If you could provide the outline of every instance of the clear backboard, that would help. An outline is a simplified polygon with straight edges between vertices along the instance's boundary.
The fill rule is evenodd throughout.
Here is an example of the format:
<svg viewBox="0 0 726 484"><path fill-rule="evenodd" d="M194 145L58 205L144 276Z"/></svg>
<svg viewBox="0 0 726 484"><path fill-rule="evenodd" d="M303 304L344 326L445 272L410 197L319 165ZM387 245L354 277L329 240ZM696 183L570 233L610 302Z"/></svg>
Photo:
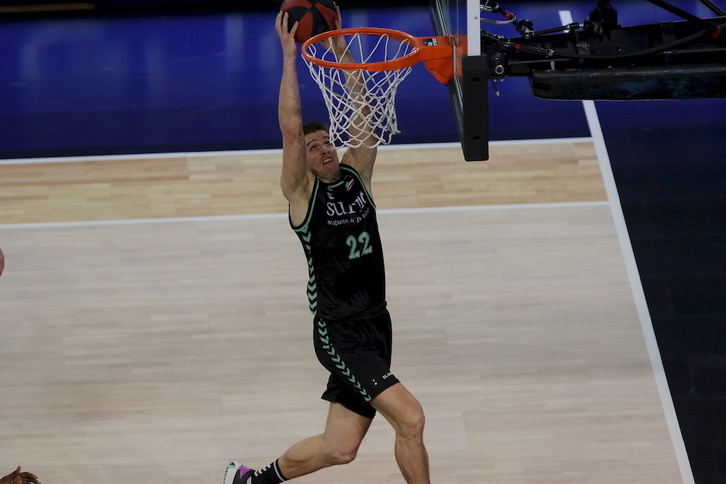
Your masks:
<svg viewBox="0 0 726 484"><path fill-rule="evenodd" d="M454 76L448 83L449 92L457 121L464 157L468 161L488 160L488 89L487 58L481 53L480 24L481 7L479 0L430 0L431 18L436 35L450 37L454 48Z"/></svg>

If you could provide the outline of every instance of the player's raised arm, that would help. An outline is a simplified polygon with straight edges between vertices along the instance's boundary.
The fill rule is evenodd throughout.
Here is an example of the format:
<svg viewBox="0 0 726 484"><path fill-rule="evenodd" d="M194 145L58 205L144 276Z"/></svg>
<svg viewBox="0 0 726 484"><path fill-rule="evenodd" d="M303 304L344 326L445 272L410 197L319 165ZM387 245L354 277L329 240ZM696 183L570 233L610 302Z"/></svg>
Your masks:
<svg viewBox="0 0 726 484"><path fill-rule="evenodd" d="M341 161L346 164L354 166L366 183L369 190L373 167L377 153L377 139L374 133L374 124L371 118L371 110L369 96L365 80L366 78L360 70L344 71L346 82L345 87L353 101L354 114L350 120L348 131L349 138L361 140L360 146L347 148ZM344 37L333 37L331 41L333 50L339 63L357 63L346 44ZM336 4L337 15L336 28L342 28L342 21L339 8Z"/></svg>
<svg viewBox="0 0 726 484"><path fill-rule="evenodd" d="M279 12L276 19L276 30L280 39L283 55L283 68L279 93L278 116L280 128L283 140L283 162L280 183L283 194L292 205L308 196L311 185L306 167L305 148L300 96L296 64L298 53L298 49L294 37L298 24L288 31L288 13Z"/></svg>

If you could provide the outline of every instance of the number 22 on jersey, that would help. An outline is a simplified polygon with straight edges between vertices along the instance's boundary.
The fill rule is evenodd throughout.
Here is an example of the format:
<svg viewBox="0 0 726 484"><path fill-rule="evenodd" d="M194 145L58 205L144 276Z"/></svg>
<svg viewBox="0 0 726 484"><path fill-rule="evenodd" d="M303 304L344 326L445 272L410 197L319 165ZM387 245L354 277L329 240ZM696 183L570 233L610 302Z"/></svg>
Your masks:
<svg viewBox="0 0 726 484"><path fill-rule="evenodd" d="M349 257L350 260L358 259L365 255L372 253L373 249L370 244L370 235L364 231L357 238L353 235L351 235L347 238L346 243L350 250Z"/></svg>

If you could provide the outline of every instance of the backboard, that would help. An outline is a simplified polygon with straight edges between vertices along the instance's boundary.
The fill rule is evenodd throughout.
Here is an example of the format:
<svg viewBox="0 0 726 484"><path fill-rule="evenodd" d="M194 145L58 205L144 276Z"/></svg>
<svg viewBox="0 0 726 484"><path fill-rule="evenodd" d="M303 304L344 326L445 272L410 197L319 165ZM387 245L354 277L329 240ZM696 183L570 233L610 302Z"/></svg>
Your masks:
<svg viewBox="0 0 726 484"><path fill-rule="evenodd" d="M449 92L454 110L465 160L470 161L488 160L488 91L487 58L481 53L480 22L481 8L479 0L430 0L432 22L436 35L450 37L454 48L454 76L448 83Z"/></svg>

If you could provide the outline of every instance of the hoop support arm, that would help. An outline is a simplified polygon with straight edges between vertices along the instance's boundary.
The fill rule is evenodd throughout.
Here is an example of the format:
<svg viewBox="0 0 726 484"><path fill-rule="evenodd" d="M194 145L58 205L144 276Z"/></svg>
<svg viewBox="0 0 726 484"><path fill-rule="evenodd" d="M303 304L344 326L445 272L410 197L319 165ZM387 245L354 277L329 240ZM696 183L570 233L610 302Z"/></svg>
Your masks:
<svg viewBox="0 0 726 484"><path fill-rule="evenodd" d="M420 43L419 55L420 61L422 61L429 72L440 82L445 84L454 77L453 60L453 48L451 40L448 36L435 36L433 37L425 37L419 38Z"/></svg>

